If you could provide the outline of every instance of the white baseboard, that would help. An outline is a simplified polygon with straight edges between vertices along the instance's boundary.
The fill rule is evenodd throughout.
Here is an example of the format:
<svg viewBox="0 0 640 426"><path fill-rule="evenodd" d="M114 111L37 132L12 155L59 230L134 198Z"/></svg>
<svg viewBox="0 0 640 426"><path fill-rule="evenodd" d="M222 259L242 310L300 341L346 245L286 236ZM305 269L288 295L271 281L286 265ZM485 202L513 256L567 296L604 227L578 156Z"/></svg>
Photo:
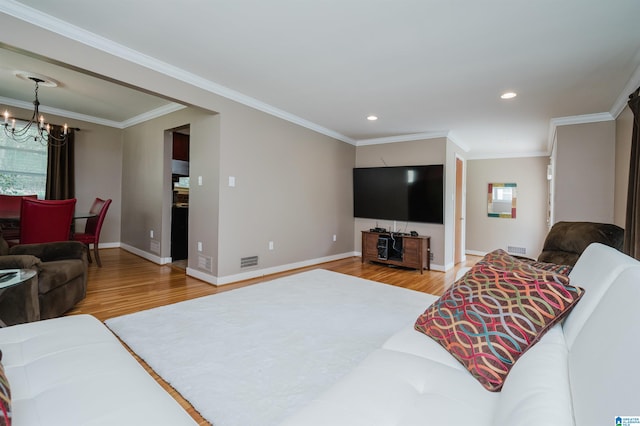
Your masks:
<svg viewBox="0 0 640 426"><path fill-rule="evenodd" d="M296 269L355 256L355 252L349 252L340 254L277 266L268 268L254 270L242 273L220 277L215 276L193 268L187 268L186 273L188 275L206 282L217 286L229 284L241 281Z"/></svg>
<svg viewBox="0 0 640 426"><path fill-rule="evenodd" d="M484 257L487 253L487 252L478 251L474 250L466 250L466 254L467 254Z"/></svg>
<svg viewBox="0 0 640 426"><path fill-rule="evenodd" d="M163 265L167 264L171 262L171 258L164 258L142 250L124 243L120 243L120 247L125 250L141 257L154 263L158 264Z"/></svg>

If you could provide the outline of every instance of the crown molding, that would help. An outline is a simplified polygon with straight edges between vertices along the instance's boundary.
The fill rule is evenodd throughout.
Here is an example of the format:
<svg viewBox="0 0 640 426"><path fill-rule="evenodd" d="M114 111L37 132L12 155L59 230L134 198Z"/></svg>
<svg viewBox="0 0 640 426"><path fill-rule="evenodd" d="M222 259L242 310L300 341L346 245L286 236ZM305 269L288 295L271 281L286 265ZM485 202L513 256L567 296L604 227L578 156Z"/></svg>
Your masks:
<svg viewBox="0 0 640 426"><path fill-rule="evenodd" d="M4 13L72 40L173 78L191 85L293 123L341 141L354 145L356 141L344 135L294 115L251 97L154 58L52 16L12 0L0 0L0 9Z"/></svg>
<svg viewBox="0 0 640 426"><path fill-rule="evenodd" d="M600 113L588 114L583 115L562 117L554 118L550 120L551 125L555 126L559 126L579 124L591 123L615 120L614 116L608 112L604 112Z"/></svg>
<svg viewBox="0 0 640 426"><path fill-rule="evenodd" d="M615 120L615 117L609 112L604 112L602 113L598 113L582 115L553 118L550 120L549 133L547 145L547 155L550 155L553 149L557 128L559 126L581 124L592 123Z"/></svg>
<svg viewBox="0 0 640 426"><path fill-rule="evenodd" d="M640 85L640 65L634 72L631 76L624 88L614 103L609 113L616 119L622 112L627 105L630 94L634 92ZM640 57L640 50L636 56L636 58Z"/></svg>
<svg viewBox="0 0 640 426"><path fill-rule="evenodd" d="M439 138L445 136L468 153L469 148L455 140L449 131L420 133L408 135L356 140L305 119L289 113L266 103L149 56L91 32L13 0L0 0L0 9L3 13L62 36L69 39L186 83L203 90L223 97L330 137L357 146L361 146ZM522 156L550 155L557 126L589 123L613 120L624 110L628 95L640 85L640 66L632 75L609 112L551 119L547 153L530 153ZM51 109L42 107L44 111L103 125L122 128L145 121L142 117L153 113L153 111L120 123L60 110ZM505 158L514 157L514 154L497 154L490 157L480 154L477 158Z"/></svg>
<svg viewBox="0 0 640 426"><path fill-rule="evenodd" d="M97 117L57 108L40 105L39 110L45 113L86 122L114 128L122 129L186 108L186 106L175 103L170 103L166 105L144 113L137 116L121 122ZM5 97L0 97L0 104L28 110L33 110L33 102L27 102Z"/></svg>
<svg viewBox="0 0 640 426"><path fill-rule="evenodd" d="M123 128L120 122L109 120L87 115L61 109L40 105L39 109L42 112L59 116L83 121L115 128ZM28 110L33 110L33 103L17 100L10 98L0 97L0 103L5 105Z"/></svg>
<svg viewBox="0 0 640 426"><path fill-rule="evenodd" d="M186 106L180 104L174 103L170 103L160 107L131 118L119 123L122 129L130 127L165 115L187 108Z"/></svg>
<svg viewBox="0 0 640 426"><path fill-rule="evenodd" d="M485 153L471 154L467 156L467 160L481 160L500 159L519 158L542 157L548 157L549 153L545 151L533 151L535 152L513 153Z"/></svg>
<svg viewBox="0 0 640 426"><path fill-rule="evenodd" d="M448 137L449 133L448 131L443 131L441 132L429 132L413 134L386 137L366 139L361 139L356 141L355 146L361 146L374 145L392 143L414 141L428 139L444 138Z"/></svg>

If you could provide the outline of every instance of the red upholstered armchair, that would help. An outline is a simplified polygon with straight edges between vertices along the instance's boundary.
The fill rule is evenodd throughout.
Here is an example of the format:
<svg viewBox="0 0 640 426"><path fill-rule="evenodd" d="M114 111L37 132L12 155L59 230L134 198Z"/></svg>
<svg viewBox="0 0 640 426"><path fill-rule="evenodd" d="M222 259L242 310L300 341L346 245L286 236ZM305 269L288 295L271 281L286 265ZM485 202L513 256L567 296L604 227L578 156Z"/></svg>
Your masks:
<svg viewBox="0 0 640 426"><path fill-rule="evenodd" d="M84 233L75 233L73 237L74 240L82 242L89 248L89 244L93 244L95 258L98 266L101 267L101 263L98 246L101 230L107 211L112 201L111 199L104 200L99 198L96 198L89 212L96 215L87 219ZM90 263L92 261L90 252L88 249L88 257Z"/></svg>
<svg viewBox="0 0 640 426"><path fill-rule="evenodd" d="M44 243L48 242L65 241L70 240L71 225L76 202L76 198L65 200L43 200L23 199L22 204L20 218L20 244Z"/></svg>

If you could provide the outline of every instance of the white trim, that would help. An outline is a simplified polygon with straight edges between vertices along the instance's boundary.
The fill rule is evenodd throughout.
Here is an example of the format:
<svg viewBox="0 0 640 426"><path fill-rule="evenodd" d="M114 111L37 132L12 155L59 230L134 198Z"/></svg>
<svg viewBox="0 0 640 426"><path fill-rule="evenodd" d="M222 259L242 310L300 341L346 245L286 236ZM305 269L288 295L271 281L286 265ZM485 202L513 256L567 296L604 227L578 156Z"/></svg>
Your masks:
<svg viewBox="0 0 640 426"><path fill-rule="evenodd" d="M115 42L13 0L0 0L0 9L6 14L75 41L184 82L206 91L213 93L333 138L357 146L361 146L447 137L453 141L455 140L449 131L421 133L417 134L357 140L272 106L264 102L236 91ZM559 125L577 124L613 120L621 113L626 104L626 98L640 83L640 66L633 74L612 107L611 112L570 117L552 118L548 148L553 144L551 140L555 134L555 127ZM481 154L475 159L488 158L515 158L519 155L508 154L504 157ZM537 153L521 154L522 157L549 155L550 151L544 154ZM459 142L454 142L468 153L469 149ZM97 121L85 119L91 123Z"/></svg>
<svg viewBox="0 0 640 426"><path fill-rule="evenodd" d="M601 113L588 114L582 115L553 118L550 120L551 124L555 126L559 126L579 124L591 123L616 120L615 119L610 112L603 112Z"/></svg>
<svg viewBox="0 0 640 426"><path fill-rule="evenodd" d="M186 106L176 103L170 103L160 107L131 118L119 123L122 129L136 125L171 113L187 108Z"/></svg>
<svg viewBox="0 0 640 426"><path fill-rule="evenodd" d="M615 116L608 112L604 112L600 113L588 114L583 115L552 118L550 122L547 146L547 151L546 155L551 155L558 126L593 123L615 120Z"/></svg>
<svg viewBox="0 0 640 426"><path fill-rule="evenodd" d="M200 280L213 285L217 285L217 279L218 278L213 275L209 274L193 268L187 267L186 270L186 275Z"/></svg>
<svg viewBox="0 0 640 426"><path fill-rule="evenodd" d="M640 65L634 72L631 76L629 80L611 108L610 113L615 119L619 116L627 105L629 95L635 91L640 85ZM640 57L640 50L636 56L636 63L639 55Z"/></svg>
<svg viewBox="0 0 640 426"><path fill-rule="evenodd" d="M221 96L325 135L350 144L355 145L355 140L339 133L274 107L266 103L236 91L177 67L147 55L64 21L12 0L0 0L0 9L5 13L22 20L75 41L168 76L189 84L201 89Z"/></svg>
<svg viewBox="0 0 640 426"><path fill-rule="evenodd" d="M114 121L99 118L60 109L43 106L41 105L39 108L41 112L61 116L67 118L71 118L93 123L113 127L120 128L119 123ZM33 110L33 102L27 102L5 97L0 97L0 103L10 106L27 110Z"/></svg>
<svg viewBox="0 0 640 426"><path fill-rule="evenodd" d="M427 139L444 138L448 137L449 133L447 130L442 132L429 132L405 135L402 135L387 137L357 140L355 144L357 146L364 146L382 144L401 142L413 141Z"/></svg>
<svg viewBox="0 0 640 426"><path fill-rule="evenodd" d="M486 252L478 251L474 250L466 250L466 254L477 256L485 257L484 256L488 253Z"/></svg>
<svg viewBox="0 0 640 426"><path fill-rule="evenodd" d="M171 258L164 258L142 250L124 243L121 243L120 247L125 250L152 262L160 265L164 265L170 263L171 263Z"/></svg>
<svg viewBox="0 0 640 426"><path fill-rule="evenodd" d="M273 274L281 272L290 271L296 269L351 257L355 256L354 252L345 253L319 258L261 269L241 273L222 277L217 277L192 268L186 268L187 275L191 276L217 286L235 283L241 281Z"/></svg>
<svg viewBox="0 0 640 426"><path fill-rule="evenodd" d="M108 243L99 243L99 247L100 249L119 248L121 247L121 243L119 242L112 242ZM90 244L91 247L93 247L93 244Z"/></svg>
<svg viewBox="0 0 640 426"><path fill-rule="evenodd" d="M466 145L460 142L460 141L453 131L449 131L447 138L466 153L470 152L470 148Z"/></svg>
<svg viewBox="0 0 640 426"><path fill-rule="evenodd" d="M186 106L172 102L156 109L144 113L137 116L121 122L110 120L88 115L42 105L40 107L40 111L45 113L105 126L120 129L122 129L186 108ZM5 105L28 110L33 110L33 103L4 97L0 97L0 103Z"/></svg>
<svg viewBox="0 0 640 426"><path fill-rule="evenodd" d="M475 155L471 153L465 158L468 160L498 159L519 158L539 157L550 156L549 152L545 151L537 151L533 152L513 153L484 153L480 152Z"/></svg>

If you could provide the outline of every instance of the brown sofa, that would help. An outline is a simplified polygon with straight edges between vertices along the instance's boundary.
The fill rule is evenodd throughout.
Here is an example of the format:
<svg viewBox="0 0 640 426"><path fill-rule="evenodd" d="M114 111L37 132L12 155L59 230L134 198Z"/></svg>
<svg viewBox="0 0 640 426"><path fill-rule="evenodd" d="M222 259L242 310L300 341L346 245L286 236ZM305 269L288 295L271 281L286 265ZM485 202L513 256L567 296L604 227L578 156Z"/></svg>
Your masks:
<svg viewBox="0 0 640 426"><path fill-rule="evenodd" d="M624 229L616 225L612 224L589 222L557 222L550 230L545 240L542 251L537 260L543 262L568 265L573 266L586 247L595 242L604 244L618 250L622 251L624 239Z"/></svg>
<svg viewBox="0 0 640 426"><path fill-rule="evenodd" d="M18 245L9 248L5 240L0 235L0 269L33 269L37 271L37 300L33 300L33 295L34 291L32 284L18 286L7 294L7 289L0 299L0 312L2 312L2 319L8 325L40 319L47 319L61 316L86 296L88 261L88 255L86 246L80 242L72 241ZM15 308L26 300L32 300L32 305L32 309ZM35 309L39 315L32 314Z"/></svg>

